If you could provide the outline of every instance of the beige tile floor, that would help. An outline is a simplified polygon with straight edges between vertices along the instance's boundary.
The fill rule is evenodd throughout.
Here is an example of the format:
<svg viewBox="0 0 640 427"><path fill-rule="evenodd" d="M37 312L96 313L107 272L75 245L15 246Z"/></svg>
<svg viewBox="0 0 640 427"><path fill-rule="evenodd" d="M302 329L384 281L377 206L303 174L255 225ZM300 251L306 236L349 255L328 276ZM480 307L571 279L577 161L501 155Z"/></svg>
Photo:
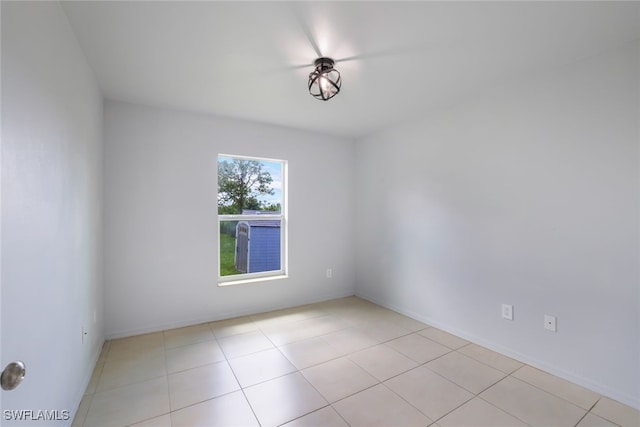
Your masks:
<svg viewBox="0 0 640 427"><path fill-rule="evenodd" d="M436 426L538 426L549 427L640 426L640 412L605 397L442 331L355 297L332 301L106 342L73 424L88 427L115 426L159 427L176 426L323 426Z"/></svg>

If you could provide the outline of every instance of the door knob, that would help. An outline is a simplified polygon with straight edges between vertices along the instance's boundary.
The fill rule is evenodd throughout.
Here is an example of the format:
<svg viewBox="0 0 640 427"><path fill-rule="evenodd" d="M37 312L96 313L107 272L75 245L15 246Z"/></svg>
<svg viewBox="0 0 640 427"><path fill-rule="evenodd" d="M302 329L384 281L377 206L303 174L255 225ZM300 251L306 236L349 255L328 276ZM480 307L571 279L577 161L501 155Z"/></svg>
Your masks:
<svg viewBox="0 0 640 427"><path fill-rule="evenodd" d="M13 390L21 383L25 376L26 372L25 366L22 361L15 361L8 364L2 372L0 376L0 384L3 390Z"/></svg>

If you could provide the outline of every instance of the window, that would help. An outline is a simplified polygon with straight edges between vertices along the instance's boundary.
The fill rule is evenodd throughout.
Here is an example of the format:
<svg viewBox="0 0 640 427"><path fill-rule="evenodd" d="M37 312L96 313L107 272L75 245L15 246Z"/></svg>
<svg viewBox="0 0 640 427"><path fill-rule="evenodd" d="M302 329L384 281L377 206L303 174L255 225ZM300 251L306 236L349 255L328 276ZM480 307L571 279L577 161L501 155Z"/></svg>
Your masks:
<svg viewBox="0 0 640 427"><path fill-rule="evenodd" d="M286 237L287 233L286 210L286 162L282 160L255 158L220 154L217 159L218 177L218 191L217 195L219 236L219 285L227 285L286 276Z"/></svg>

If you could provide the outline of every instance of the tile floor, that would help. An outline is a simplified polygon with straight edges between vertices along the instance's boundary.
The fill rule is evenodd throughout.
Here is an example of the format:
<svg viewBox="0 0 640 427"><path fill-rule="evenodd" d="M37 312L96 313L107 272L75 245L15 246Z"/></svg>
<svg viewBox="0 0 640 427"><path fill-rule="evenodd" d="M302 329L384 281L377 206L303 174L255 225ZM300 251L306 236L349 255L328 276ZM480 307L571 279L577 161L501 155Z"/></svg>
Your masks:
<svg viewBox="0 0 640 427"><path fill-rule="evenodd" d="M161 427L172 426L323 426L436 426L540 426L549 427L640 426L640 412L578 386L442 331L355 297L332 301L106 342L73 424L90 427L113 426Z"/></svg>

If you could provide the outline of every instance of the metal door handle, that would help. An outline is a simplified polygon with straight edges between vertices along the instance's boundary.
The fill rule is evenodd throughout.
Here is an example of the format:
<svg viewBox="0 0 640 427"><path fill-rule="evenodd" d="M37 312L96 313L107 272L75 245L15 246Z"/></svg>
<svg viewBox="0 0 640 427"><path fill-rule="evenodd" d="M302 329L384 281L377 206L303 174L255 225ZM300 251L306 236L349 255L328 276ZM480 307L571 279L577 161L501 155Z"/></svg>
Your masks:
<svg viewBox="0 0 640 427"><path fill-rule="evenodd" d="M0 376L0 383L3 390L12 390L16 388L22 381L26 374L25 364L21 361L14 361L6 366L2 372Z"/></svg>

